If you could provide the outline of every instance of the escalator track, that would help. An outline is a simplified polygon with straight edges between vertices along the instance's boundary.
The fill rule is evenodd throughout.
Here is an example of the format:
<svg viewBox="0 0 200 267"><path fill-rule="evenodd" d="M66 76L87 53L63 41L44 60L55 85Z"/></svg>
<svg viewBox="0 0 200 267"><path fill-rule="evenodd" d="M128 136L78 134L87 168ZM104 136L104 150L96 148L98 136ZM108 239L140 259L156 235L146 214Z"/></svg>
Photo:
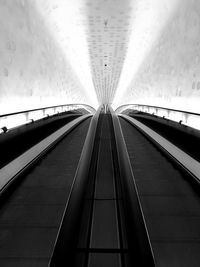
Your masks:
<svg viewBox="0 0 200 267"><path fill-rule="evenodd" d="M14 185L7 189L6 193L1 197L0 214L0 266L16 267L47 266L51 255L66 203L68 197L75 173L89 125L91 119L87 119L66 136L54 147L39 160L26 174L22 174L17 180Z"/></svg>
<svg viewBox="0 0 200 267"><path fill-rule="evenodd" d="M200 266L200 199L199 182L176 163L168 154L164 153L162 149L157 146L136 128L124 119L120 117L120 120L133 172L147 227L155 258L156 266L175 267L179 266L184 267L190 266L195 267Z"/></svg>

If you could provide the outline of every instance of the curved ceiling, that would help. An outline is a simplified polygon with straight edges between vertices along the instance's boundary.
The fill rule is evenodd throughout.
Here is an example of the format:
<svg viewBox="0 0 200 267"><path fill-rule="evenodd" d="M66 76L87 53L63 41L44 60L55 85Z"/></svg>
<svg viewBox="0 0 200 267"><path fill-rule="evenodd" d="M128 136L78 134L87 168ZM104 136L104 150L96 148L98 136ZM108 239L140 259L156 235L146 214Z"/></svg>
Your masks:
<svg viewBox="0 0 200 267"><path fill-rule="evenodd" d="M51 105L82 102L96 107L102 103L110 103L115 107L128 103L137 103L164 106L200 112L200 108L198 104L200 95L200 4L199 0L92 0L13 0L0 0L0 113Z"/></svg>

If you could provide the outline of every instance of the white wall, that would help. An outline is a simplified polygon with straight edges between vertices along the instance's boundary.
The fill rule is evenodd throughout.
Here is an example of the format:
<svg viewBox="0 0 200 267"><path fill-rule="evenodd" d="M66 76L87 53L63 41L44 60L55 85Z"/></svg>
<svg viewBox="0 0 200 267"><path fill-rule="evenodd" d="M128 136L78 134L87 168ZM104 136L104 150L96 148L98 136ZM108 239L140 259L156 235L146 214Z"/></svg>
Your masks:
<svg viewBox="0 0 200 267"><path fill-rule="evenodd" d="M3 113L34 108L42 106L52 105L75 102L83 102L88 103L87 97L81 85L73 71L70 65L56 41L50 34L47 29L44 19L39 13L35 5L35 1L31 0L0 0L0 113Z"/></svg>
<svg viewBox="0 0 200 267"><path fill-rule="evenodd" d="M194 111L195 112L200 112L200 0L181 0L175 12L161 32L142 63L137 73L133 78L131 83L118 103L118 105L125 103L137 103L171 107L172 108Z"/></svg>

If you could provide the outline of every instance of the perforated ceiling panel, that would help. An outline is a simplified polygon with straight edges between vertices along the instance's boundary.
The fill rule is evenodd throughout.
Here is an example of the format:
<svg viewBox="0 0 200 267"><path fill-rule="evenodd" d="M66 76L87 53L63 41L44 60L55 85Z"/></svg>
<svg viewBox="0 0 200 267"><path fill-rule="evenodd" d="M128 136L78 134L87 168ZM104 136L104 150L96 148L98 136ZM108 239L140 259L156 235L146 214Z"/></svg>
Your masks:
<svg viewBox="0 0 200 267"><path fill-rule="evenodd" d="M97 96L100 103L112 103L119 81L120 76L125 58L127 50L130 28L130 16L131 8L129 4L130 1L125 0L123 1L108 0L101 1L95 0L87 2L88 12L88 19L89 27L87 33L87 37L91 66L92 77Z"/></svg>

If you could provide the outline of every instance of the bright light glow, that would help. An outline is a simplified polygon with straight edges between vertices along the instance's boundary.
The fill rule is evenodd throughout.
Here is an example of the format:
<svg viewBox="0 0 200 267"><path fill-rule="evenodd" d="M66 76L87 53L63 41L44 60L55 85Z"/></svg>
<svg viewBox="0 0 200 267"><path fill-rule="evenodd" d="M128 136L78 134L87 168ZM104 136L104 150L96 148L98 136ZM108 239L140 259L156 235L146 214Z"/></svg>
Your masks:
<svg viewBox="0 0 200 267"><path fill-rule="evenodd" d="M87 15L85 12L85 1L81 0L72 1L70 0L36 0L39 12L44 16L46 24L48 28L52 35L55 39L66 56L66 58L70 63L78 78L84 89L88 99L88 103L93 105L96 109L98 107L98 103L92 80L90 66L87 42L87 37L86 33L88 29L87 19Z"/></svg>
<svg viewBox="0 0 200 267"><path fill-rule="evenodd" d="M132 32L130 38L127 55L119 84L114 101L113 102L113 107L115 108L123 103L125 93L127 89L130 85L139 69L142 63L145 59L154 44L167 23L168 22L178 6L180 0L138 0L134 2L133 6L132 19Z"/></svg>
<svg viewBox="0 0 200 267"><path fill-rule="evenodd" d="M200 64L199 21L198 0L189 1L185 0L89 0L21 0L12 5L10 1L4 1L0 2L1 64L0 113L6 113L52 105L72 103L87 103L97 108L98 104L95 87L99 96L99 102L110 102L114 95L113 107L132 102L140 104L158 105L171 108L199 112L200 80L199 62ZM162 72L169 54L171 58L167 68ZM179 28L181 33L173 44L173 37L179 32ZM166 42L169 41L168 54L165 54ZM148 76L143 75L146 69L149 69ZM152 60L148 66L148 60L152 55ZM154 70L155 76L151 75ZM180 62L176 62L177 57ZM164 40L162 45L159 43Z"/></svg>
<svg viewBox="0 0 200 267"><path fill-rule="evenodd" d="M200 130L200 113L199 115L186 113L183 111L184 112L179 112L174 110L164 109L165 108L154 107L135 105L126 105L118 109L118 114L122 113L129 114L130 109L131 110L135 111L139 111L150 114L158 116L158 117L168 119L182 124L196 129Z"/></svg>

